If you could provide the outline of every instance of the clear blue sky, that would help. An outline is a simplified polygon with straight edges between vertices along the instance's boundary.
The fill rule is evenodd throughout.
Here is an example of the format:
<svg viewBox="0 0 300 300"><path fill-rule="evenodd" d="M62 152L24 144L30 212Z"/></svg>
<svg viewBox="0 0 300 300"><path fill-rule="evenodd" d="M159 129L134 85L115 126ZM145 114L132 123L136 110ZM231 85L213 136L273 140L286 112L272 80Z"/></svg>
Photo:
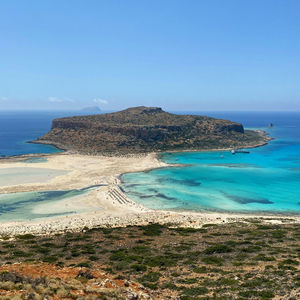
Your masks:
<svg viewBox="0 0 300 300"><path fill-rule="evenodd" d="M81 0L2 0L0 4L0 109L74 109L97 104L104 110L113 110L139 105L160 106L168 110L300 110L300 1L282 0L194 0L138 0L134 1L128 0Z"/></svg>

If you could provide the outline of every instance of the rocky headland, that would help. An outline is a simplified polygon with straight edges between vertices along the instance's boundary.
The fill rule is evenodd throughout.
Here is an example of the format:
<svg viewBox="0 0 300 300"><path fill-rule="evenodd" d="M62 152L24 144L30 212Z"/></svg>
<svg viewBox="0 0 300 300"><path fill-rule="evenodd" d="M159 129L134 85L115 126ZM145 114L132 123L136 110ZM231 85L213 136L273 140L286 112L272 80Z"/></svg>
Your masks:
<svg viewBox="0 0 300 300"><path fill-rule="evenodd" d="M118 112L103 114L84 116L78 116L55 119L53 121L51 130L34 142L54 145L61 149L74 151L84 154L123 154L153 152L172 151L223 149L242 147L253 147L262 145L270 139L260 132L245 130L242 124L231 121L196 115L179 115L166 112L157 107L142 107L129 108Z"/></svg>

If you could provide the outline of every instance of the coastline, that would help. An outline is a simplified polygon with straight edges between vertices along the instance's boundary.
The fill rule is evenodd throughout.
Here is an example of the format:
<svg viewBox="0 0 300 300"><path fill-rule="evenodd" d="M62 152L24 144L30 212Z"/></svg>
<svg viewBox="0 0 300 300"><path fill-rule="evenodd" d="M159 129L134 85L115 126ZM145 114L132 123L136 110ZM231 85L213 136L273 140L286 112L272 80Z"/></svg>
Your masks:
<svg viewBox="0 0 300 300"><path fill-rule="evenodd" d="M43 183L39 182L27 184L21 184L12 186L0 187L0 193L10 193L34 191L67 190L84 188L95 185L101 184L86 195L62 200L59 209L85 207L90 211L67 215L23 221L0 222L0 235L15 235L28 233L41 234L52 234L67 231L80 231L84 228L103 227L121 227L133 225L145 225L151 223L167 224L174 226L198 228L205 224L213 223L246 222L252 219L258 219L270 223L300 222L300 216L287 214L217 212L203 211L198 212L190 211L172 211L154 210L144 207L127 197L120 187L120 176L125 173L144 171L173 166L158 159L161 153L139 154L123 156L98 156L74 154L67 152L59 152L61 153L25 155L11 158L4 158L0 160L0 168L23 167L32 168L32 164L26 163L23 159L35 157L47 157L47 162L34 163L35 168L57 169L70 171L65 175L60 176ZM229 149L217 149L214 151L228 151ZM42 204L37 204L37 210L41 209ZM44 211L48 209L46 204Z"/></svg>
<svg viewBox="0 0 300 300"><path fill-rule="evenodd" d="M61 144L46 140L34 140L27 143L29 143L49 145L55 147L63 152L86 155L102 156L126 156L137 155L150 154L155 152L147 152L139 153L141 152L124 153L124 154L112 152L98 153L82 153L78 151L61 146ZM249 129L245 130L256 132L262 139L262 141L242 146L240 148L250 149L260 147L267 145L271 141L275 139L275 138L269 136L269 135L266 131L262 130L254 129L256 130ZM188 152L209 152L226 151L230 151L237 148L235 147L229 147L225 148L213 148L205 149L201 148L197 149L198 148L192 149L181 149L157 151L155 153L158 155L165 153ZM56 152L51 154L57 154Z"/></svg>
<svg viewBox="0 0 300 300"><path fill-rule="evenodd" d="M63 152L65 152L69 151L68 149L58 144L56 144L52 142L48 141L37 140L33 140L31 141L27 141L27 143L36 144L40 144L52 146Z"/></svg>

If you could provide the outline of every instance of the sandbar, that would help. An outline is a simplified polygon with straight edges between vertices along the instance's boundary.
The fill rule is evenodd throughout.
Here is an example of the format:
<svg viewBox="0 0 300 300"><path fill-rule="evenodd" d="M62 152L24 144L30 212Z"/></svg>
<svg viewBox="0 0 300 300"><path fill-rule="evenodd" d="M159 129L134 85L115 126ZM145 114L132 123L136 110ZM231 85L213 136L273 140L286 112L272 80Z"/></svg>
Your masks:
<svg viewBox="0 0 300 300"><path fill-rule="evenodd" d="M126 196L120 187L120 175L129 172L136 172L171 166L158 159L158 155L154 153L142 155L112 156L92 156L76 154L66 152L57 154L45 155L47 159L35 164L35 168L66 171L66 173L55 177L45 182L38 181L34 182L17 184L12 186L0 186L0 193L8 193L38 191L65 190L80 189L92 186L96 186L93 190L84 195L63 200L52 204L39 204L33 209L38 213L52 213L80 208L83 212L78 214L24 221L5 222L0 224L0 235L12 235L28 233L41 234L48 234L67 231L78 231L84 228L103 227L116 227L132 225L143 225L151 223L170 224L177 226L198 228L207 223L242 222L255 218L271 223L300 222L300 216L240 214L234 213L204 212L182 212L154 210L142 206ZM31 168L33 165L17 158L9 158L0 160L0 171L6 168Z"/></svg>

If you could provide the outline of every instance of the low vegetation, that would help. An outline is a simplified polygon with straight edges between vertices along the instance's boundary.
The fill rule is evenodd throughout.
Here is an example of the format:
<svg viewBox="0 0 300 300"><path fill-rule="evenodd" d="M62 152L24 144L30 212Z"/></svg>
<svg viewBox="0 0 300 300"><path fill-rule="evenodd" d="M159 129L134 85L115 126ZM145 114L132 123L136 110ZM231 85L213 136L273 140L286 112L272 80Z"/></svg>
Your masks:
<svg viewBox="0 0 300 300"><path fill-rule="evenodd" d="M0 271L0 295L6 299L12 299L13 295L17 299L43 299L47 296L54 299L98 299L142 299L148 297L155 299L246 299L293 299L299 299L300 287L300 224L266 225L257 221L244 223L237 223L217 225L207 225L200 229L184 228L172 228L156 224L123 228L90 229L86 228L81 232L60 234L49 236L20 235L15 238L3 237L0 243L1 262ZM104 289L100 284L105 276L114 282L122 282L118 288L112 284ZM39 273L33 270L43 267L47 269L55 268L54 274L51 278L51 272ZM132 295L128 294L134 282L136 289ZM27 270L25 275L22 269ZM126 289L127 282L126 294L122 289ZM61 276L66 273L70 275Z"/></svg>

